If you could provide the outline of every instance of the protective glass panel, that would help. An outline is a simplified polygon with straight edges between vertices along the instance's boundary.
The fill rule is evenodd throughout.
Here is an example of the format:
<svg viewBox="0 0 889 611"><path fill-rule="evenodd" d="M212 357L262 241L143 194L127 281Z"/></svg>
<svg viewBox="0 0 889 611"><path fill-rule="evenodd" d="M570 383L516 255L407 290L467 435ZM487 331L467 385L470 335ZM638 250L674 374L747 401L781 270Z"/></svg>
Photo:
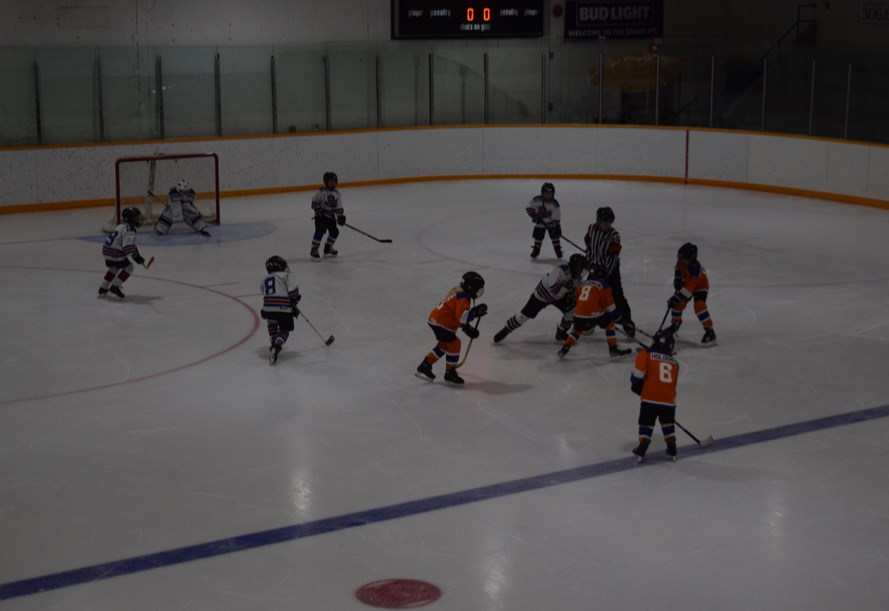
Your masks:
<svg viewBox="0 0 889 611"><path fill-rule="evenodd" d="M380 112L382 127L419 126L429 124L429 72L428 49L416 50L416 44L394 50L381 51L380 56Z"/></svg>
<svg viewBox="0 0 889 611"><path fill-rule="evenodd" d="M221 117L223 135L271 134L273 125L272 110L271 65L272 47L220 47L220 63Z"/></svg>
<svg viewBox="0 0 889 611"><path fill-rule="evenodd" d="M373 47L359 46L337 46L330 49L328 54L330 83L330 100L331 130L349 129L357 129L377 127L376 98L376 52Z"/></svg>
<svg viewBox="0 0 889 611"><path fill-rule="evenodd" d="M99 140L98 101L96 79L96 50L92 48L41 48L37 50L37 60L39 67L40 106L43 143L95 142Z"/></svg>
<svg viewBox="0 0 889 611"><path fill-rule="evenodd" d="M0 48L0 145L7 146L37 144L38 139L34 63L35 59L34 50L29 48Z"/></svg>
<svg viewBox="0 0 889 611"><path fill-rule="evenodd" d="M99 52L101 71L102 111L104 126L104 140L109 141L142 140L160 137L157 128L157 99L153 81L154 63L146 49L136 48L101 48Z"/></svg>
<svg viewBox="0 0 889 611"><path fill-rule="evenodd" d="M324 64L325 50L323 46L301 47L288 47L276 47L276 76L278 128L282 132L304 132L323 131L328 130L325 103L325 75Z"/></svg>
<svg viewBox="0 0 889 611"><path fill-rule="evenodd" d="M538 123L542 121L542 96L545 53L542 47L508 45L488 50L488 79L489 123Z"/></svg>
<svg viewBox="0 0 889 611"><path fill-rule="evenodd" d="M483 52L476 48L470 49L435 45L433 52L433 124L438 125L471 124L480 124L484 122L484 77Z"/></svg>
<svg viewBox="0 0 889 611"><path fill-rule="evenodd" d="M166 138L207 136L216 135L215 83L214 68L216 49L212 47L169 47L157 49L162 62L163 86L163 119Z"/></svg>

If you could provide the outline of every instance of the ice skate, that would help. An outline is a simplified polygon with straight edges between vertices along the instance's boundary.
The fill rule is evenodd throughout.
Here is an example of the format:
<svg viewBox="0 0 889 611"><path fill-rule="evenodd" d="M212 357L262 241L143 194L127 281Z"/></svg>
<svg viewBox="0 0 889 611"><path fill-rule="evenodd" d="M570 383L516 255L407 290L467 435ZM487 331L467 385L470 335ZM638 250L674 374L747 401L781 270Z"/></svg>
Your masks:
<svg viewBox="0 0 889 611"><path fill-rule="evenodd" d="M632 349L621 349L616 346L609 345L609 355L612 360L616 360L624 357L632 353Z"/></svg>
<svg viewBox="0 0 889 611"><path fill-rule="evenodd" d="M701 344L707 347L716 346L716 336L715 332L712 327L706 329L704 334L701 340Z"/></svg>
<svg viewBox="0 0 889 611"><path fill-rule="evenodd" d="M536 245L532 247L531 258L536 258L539 256L540 252L540 245Z"/></svg>
<svg viewBox="0 0 889 611"><path fill-rule="evenodd" d="M336 256L338 255L338 251L333 248L330 244L325 244L324 248L324 252L323 250L325 256Z"/></svg>
<svg viewBox="0 0 889 611"><path fill-rule="evenodd" d="M448 368L444 376L444 379L447 385L452 386L462 387L464 385L464 381L458 374L456 368Z"/></svg>
<svg viewBox="0 0 889 611"><path fill-rule="evenodd" d="M206 230L201 230L200 233L202 236L207 237L212 237L210 233Z"/></svg>
<svg viewBox="0 0 889 611"><path fill-rule="evenodd" d="M121 299L125 299L125 295L120 288L121 287L116 286L112 286L109 288L109 292L114 295Z"/></svg>
<svg viewBox="0 0 889 611"><path fill-rule="evenodd" d="M667 446L666 453L674 463L677 459L677 453L676 442L675 437L671 439L667 440Z"/></svg>
<svg viewBox="0 0 889 611"><path fill-rule="evenodd" d="M317 259L321 257L320 256L319 251L317 247L312 247L310 251L310 256Z"/></svg>
<svg viewBox="0 0 889 611"><path fill-rule="evenodd" d="M554 245L554 250L555 254L558 259L562 259L563 257L563 252L560 245Z"/></svg>
<svg viewBox="0 0 889 611"><path fill-rule="evenodd" d="M108 292L108 290L109 289L100 287L98 290L98 294L97 297L100 298L106 296Z"/></svg>
<svg viewBox="0 0 889 611"><path fill-rule="evenodd" d="M504 327L494 335L493 339L494 343L499 343L511 332L508 327Z"/></svg>
<svg viewBox="0 0 889 611"><path fill-rule="evenodd" d="M558 351L557 355L560 360L564 358L570 350L570 345L566 344L562 346L562 348Z"/></svg>
<svg viewBox="0 0 889 611"><path fill-rule="evenodd" d="M568 332L560 327L558 327L555 336L555 340L558 342L564 342L568 337Z"/></svg>
<svg viewBox="0 0 889 611"><path fill-rule="evenodd" d="M650 444L650 440L642 440L637 447L633 448L632 452L637 463L641 463Z"/></svg>
<svg viewBox="0 0 889 611"><path fill-rule="evenodd" d="M273 343L269 349L269 365L275 365L278 359L279 353L281 352L282 346L280 343Z"/></svg>
<svg viewBox="0 0 889 611"><path fill-rule="evenodd" d="M418 366L416 371L415 376L426 381L432 382L435 378L431 365L425 358L424 361Z"/></svg>

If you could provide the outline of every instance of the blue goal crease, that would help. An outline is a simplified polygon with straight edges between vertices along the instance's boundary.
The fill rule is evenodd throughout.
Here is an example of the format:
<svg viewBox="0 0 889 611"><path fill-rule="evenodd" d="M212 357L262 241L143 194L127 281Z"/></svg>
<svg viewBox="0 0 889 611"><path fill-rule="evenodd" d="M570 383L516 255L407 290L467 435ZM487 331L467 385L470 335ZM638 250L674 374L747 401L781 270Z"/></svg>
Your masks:
<svg viewBox="0 0 889 611"><path fill-rule="evenodd" d="M0 585L0 600L4 600L184 563L295 540L502 497L603 476L639 468L628 456L613 460L391 505L313 521L119 560L7 583ZM875 407L721 438L706 449L695 445L683 448L682 456L687 457L733 449L881 418L889 416L889 405Z"/></svg>

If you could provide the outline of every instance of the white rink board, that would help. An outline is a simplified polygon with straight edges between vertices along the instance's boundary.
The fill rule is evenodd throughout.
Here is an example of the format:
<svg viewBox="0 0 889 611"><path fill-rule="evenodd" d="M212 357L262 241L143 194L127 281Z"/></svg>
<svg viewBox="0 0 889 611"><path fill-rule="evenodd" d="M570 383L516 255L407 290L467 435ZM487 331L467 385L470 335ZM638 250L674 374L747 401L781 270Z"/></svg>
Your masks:
<svg viewBox="0 0 889 611"><path fill-rule="evenodd" d="M889 147L827 140L705 130L580 126L518 126L423 128L274 136L270 137L35 148L0 151L0 206L110 200L114 192L113 162L121 157L213 151L219 154L222 192L315 186L325 171L336 171L343 183L422 177L565 175L630 176L683 180L686 170L686 138L688 133L688 178L816 191L835 195L889 199Z"/></svg>

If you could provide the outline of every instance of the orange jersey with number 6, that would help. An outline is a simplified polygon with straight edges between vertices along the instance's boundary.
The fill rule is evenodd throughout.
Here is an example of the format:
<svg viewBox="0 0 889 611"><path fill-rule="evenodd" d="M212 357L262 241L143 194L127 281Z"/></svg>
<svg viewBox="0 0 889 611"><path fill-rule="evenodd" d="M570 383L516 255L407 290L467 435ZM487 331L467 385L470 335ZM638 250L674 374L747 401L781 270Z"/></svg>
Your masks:
<svg viewBox="0 0 889 611"><path fill-rule="evenodd" d="M638 352L635 362L635 368L631 377L645 379L641 395L641 401L666 406L675 406L679 368L679 364L673 356L662 352L646 350Z"/></svg>

